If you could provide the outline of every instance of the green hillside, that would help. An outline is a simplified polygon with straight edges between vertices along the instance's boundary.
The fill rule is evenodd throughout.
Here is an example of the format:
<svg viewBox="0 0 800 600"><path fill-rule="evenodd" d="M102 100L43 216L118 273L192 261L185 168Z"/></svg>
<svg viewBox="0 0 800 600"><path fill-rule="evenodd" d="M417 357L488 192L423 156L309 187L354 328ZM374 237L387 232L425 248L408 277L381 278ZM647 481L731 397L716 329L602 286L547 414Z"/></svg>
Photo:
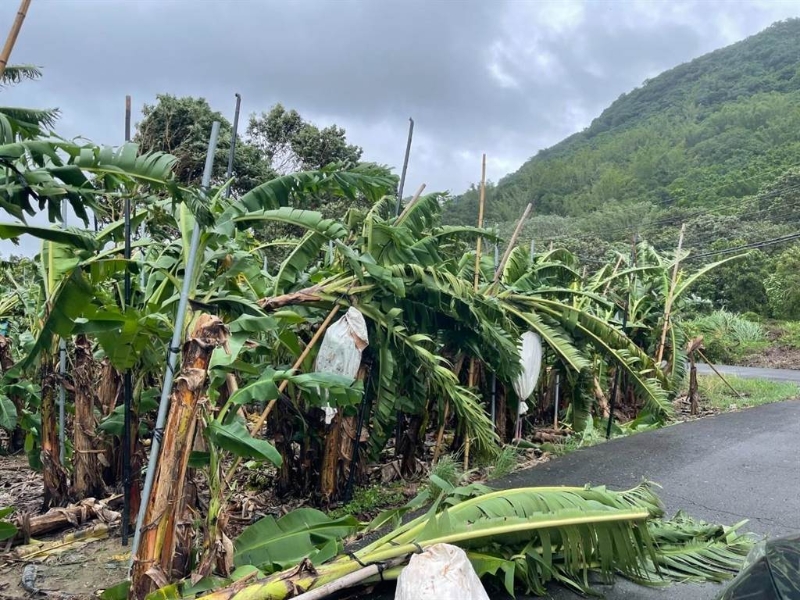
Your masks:
<svg viewBox="0 0 800 600"><path fill-rule="evenodd" d="M777 23L758 34L665 72L615 101L586 129L537 154L521 167L487 189L486 222L507 232L529 202L533 202L536 216L528 223L523 238L565 246L589 260L603 257L637 233L661 248L674 247L680 222L687 223L686 246L698 254L746 244L757 244L800 231L800 33L800 18ZM775 271L777 256L791 246L787 243L762 245L751 257L711 281L702 292L705 297L733 309L770 312L769 284L764 281ZM475 223L478 193L474 188L448 202L445 219L454 223Z"/></svg>

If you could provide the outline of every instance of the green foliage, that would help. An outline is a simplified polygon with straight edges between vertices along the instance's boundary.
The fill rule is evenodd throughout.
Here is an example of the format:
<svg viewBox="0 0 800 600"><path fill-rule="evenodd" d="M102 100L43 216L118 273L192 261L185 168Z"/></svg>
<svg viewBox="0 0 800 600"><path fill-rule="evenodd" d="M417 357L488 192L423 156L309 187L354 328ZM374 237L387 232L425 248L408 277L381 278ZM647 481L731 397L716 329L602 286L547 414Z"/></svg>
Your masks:
<svg viewBox="0 0 800 600"><path fill-rule="evenodd" d="M175 173L180 182L197 186L201 180L207 153L209 136L213 121L220 121L220 137L214 159L214 177L222 178L226 170L232 135L232 125L218 112L213 110L204 98L184 97L180 98L167 94L159 94L155 105L145 105L142 110L144 118L137 126L135 138L144 152L166 152L176 157ZM274 176L275 172L270 168L265 156L254 147L237 141L234 159L235 190L245 191Z"/></svg>
<svg viewBox="0 0 800 600"><path fill-rule="evenodd" d="M737 360L752 351L765 346L765 330L760 324L752 322L739 315L723 310L717 310L708 315L702 316L685 323L685 329L687 336L692 338L702 334L705 347L704 353L711 361L726 364L735 364Z"/></svg>
<svg viewBox="0 0 800 600"><path fill-rule="evenodd" d="M449 490L459 485L464 477L464 472L462 467L463 461L450 454L446 454L439 457L438 461L432 466L430 477L431 481L430 486L431 497L436 497L441 493Z"/></svg>
<svg viewBox="0 0 800 600"><path fill-rule="evenodd" d="M349 514L360 518L364 515L373 515L382 509L395 507L402 504L405 499L402 488L403 482L396 485L371 485L356 488L350 501L340 507L328 512L328 516L335 520Z"/></svg>
<svg viewBox="0 0 800 600"><path fill-rule="evenodd" d="M490 467L488 478L493 479L501 478L513 472L519 462L520 454L518 448L507 444L494 460Z"/></svg>
<svg viewBox="0 0 800 600"><path fill-rule="evenodd" d="M304 120L296 110L287 111L280 103L271 108L269 112L251 116L247 129L247 143L260 151L274 171L280 174L320 169L332 163L356 164L361 159L362 149L346 142L345 131L335 125L320 129L315 125Z"/></svg>
<svg viewBox="0 0 800 600"><path fill-rule="evenodd" d="M776 318L785 319L800 319L800 246L795 246L781 253L773 263L771 271L765 282L765 286L771 314Z"/></svg>
<svg viewBox="0 0 800 600"><path fill-rule="evenodd" d="M5 517L13 513L15 509L12 507L0 508L0 542L13 537L17 534L17 527L10 522L2 520Z"/></svg>
<svg viewBox="0 0 800 600"><path fill-rule="evenodd" d="M248 527L236 538L235 545L234 564L238 567L252 565L265 572L271 572L295 565L305 558L312 560L316 564L320 564L336 555L341 549L341 540L353 533L359 528L359 521L347 515L334 520L318 510L308 508L299 508L276 520L273 516L264 517Z"/></svg>
<svg viewBox="0 0 800 600"><path fill-rule="evenodd" d="M645 236L658 250L673 249L681 223L687 223L685 246L696 254L769 239L795 232L800 209L800 176L797 171L800 148L800 19L778 22L757 35L664 72L613 102L588 128L539 153L518 170L487 187L486 222L496 224L503 233L510 231L526 204L533 201L537 215L526 226L521 239L524 247L533 239L540 248L552 241L589 260L606 260L614 250L623 250L635 232ZM720 308L777 316L791 314L793 282L773 277L769 304L764 281L773 271L770 256L787 245L761 250L742 263L721 268L696 292ZM478 192L476 186L447 201L443 220L449 224L473 224L477 220Z"/></svg>

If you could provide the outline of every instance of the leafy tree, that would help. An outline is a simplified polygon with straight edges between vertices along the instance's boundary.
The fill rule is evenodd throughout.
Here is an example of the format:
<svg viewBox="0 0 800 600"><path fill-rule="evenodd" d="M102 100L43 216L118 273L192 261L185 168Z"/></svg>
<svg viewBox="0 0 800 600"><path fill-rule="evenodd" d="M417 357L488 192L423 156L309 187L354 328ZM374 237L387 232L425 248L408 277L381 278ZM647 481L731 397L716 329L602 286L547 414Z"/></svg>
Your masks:
<svg viewBox="0 0 800 600"><path fill-rule="evenodd" d="M279 174L284 174L299 171L320 169L332 163L356 164L360 159L362 154L362 148L347 143L344 129L333 125L320 129L315 125L304 120L296 110L287 111L281 104L276 104L269 112L251 116L247 130L248 142L263 153L272 169Z"/></svg>
<svg viewBox="0 0 800 600"><path fill-rule="evenodd" d="M766 294L769 301L769 306L773 316L778 318L800 320L800 246L793 246L779 255L771 266L771 272L765 281Z"/></svg>
<svg viewBox="0 0 800 600"><path fill-rule="evenodd" d="M214 160L214 178L219 181L224 177L227 167L232 131L231 123L220 113L213 110L204 98L184 97L180 98L167 94L157 95L157 104L143 106L143 120L138 124L135 139L143 152L166 152L176 157L175 173L179 181L188 185L197 185L201 180L208 147L208 137L213 121L220 121L220 136ZM269 159L256 147L238 140L233 164L235 177L234 190L243 192L276 175L269 166Z"/></svg>

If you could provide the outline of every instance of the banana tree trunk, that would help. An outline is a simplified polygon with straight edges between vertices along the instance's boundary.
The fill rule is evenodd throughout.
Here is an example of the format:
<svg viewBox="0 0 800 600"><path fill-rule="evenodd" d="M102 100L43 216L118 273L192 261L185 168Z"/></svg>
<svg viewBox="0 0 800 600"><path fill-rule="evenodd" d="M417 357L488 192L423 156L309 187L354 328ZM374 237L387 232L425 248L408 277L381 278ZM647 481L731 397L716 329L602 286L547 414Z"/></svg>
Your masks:
<svg viewBox="0 0 800 600"><path fill-rule="evenodd" d="M98 457L99 448L96 442L96 421L94 411L95 406L94 367L91 344L85 335L78 335L75 341L75 365L73 378L75 409L74 432L74 470L73 495L78 499L90 497L102 497L104 490L101 467Z"/></svg>
<svg viewBox="0 0 800 600"><path fill-rule="evenodd" d="M324 503L327 504L334 500L338 497L338 479L340 456L341 426L341 413L337 412L330 425L324 426L324 444L322 461L320 473L320 492Z"/></svg>
<svg viewBox="0 0 800 600"><path fill-rule="evenodd" d="M171 581L173 558L176 552L178 528L183 515L185 479L196 426L198 405L206 383L208 365L214 348L226 343L228 331L218 316L201 315L191 335L184 346L181 374L176 378L170 401L170 410L164 430L161 455L155 476L153 488L143 522L140 546L134 561L132 572L131 597L140 600L159 586L156 582Z"/></svg>
<svg viewBox="0 0 800 600"><path fill-rule="evenodd" d="M507 429L508 417L508 412L506 396L506 387L498 381L497 390L496 426L497 433L502 443L508 441Z"/></svg>
<svg viewBox="0 0 800 600"><path fill-rule="evenodd" d="M121 378L120 374L106 357L101 364L101 372L98 387L98 401L101 415L103 419L111 415L121 398ZM120 445L118 439L113 436L107 436L104 444L103 453L98 455L99 460L103 468L103 478L106 485L115 486L120 480L120 471L117 467L119 463Z"/></svg>
<svg viewBox="0 0 800 600"><path fill-rule="evenodd" d="M56 410L56 400L57 386L53 358L47 353L43 353L41 360L41 387L42 391L41 404L41 460L43 468L44 498L43 506L44 510L65 505L68 499L68 492L67 473L59 458L59 443Z"/></svg>

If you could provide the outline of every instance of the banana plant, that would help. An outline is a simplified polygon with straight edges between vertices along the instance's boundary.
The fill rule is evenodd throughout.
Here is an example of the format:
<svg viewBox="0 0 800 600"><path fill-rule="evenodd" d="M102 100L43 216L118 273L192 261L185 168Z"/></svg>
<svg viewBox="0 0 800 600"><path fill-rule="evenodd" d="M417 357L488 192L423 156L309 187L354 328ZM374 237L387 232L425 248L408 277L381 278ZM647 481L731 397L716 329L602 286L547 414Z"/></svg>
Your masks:
<svg viewBox="0 0 800 600"><path fill-rule="evenodd" d="M679 513L674 519L663 519L663 506L648 483L620 493L603 487L564 487L524 488L494 491L480 484L447 489L424 514L401 525L359 550L329 556L343 537L353 532L353 521L332 521L323 515L291 513L277 522L270 517L247 528L236 542L237 576L248 575L251 581L233 581L200 597L204 600L254 600L260 598L282 599L313 590L322 598L325 590L341 589L340 581L347 577L349 585L380 580L396 579L412 555L436 544L452 544L464 548L478 575L505 588L510 595L521 592L543 595L547 584L553 581L585 594L596 594L589 583L590 572L608 584L618 575L644 585L661 586L670 581L720 581L731 578L741 567L754 539L736 532L739 526L725 527L699 522ZM386 522L385 514L373 523L374 527Z"/></svg>

